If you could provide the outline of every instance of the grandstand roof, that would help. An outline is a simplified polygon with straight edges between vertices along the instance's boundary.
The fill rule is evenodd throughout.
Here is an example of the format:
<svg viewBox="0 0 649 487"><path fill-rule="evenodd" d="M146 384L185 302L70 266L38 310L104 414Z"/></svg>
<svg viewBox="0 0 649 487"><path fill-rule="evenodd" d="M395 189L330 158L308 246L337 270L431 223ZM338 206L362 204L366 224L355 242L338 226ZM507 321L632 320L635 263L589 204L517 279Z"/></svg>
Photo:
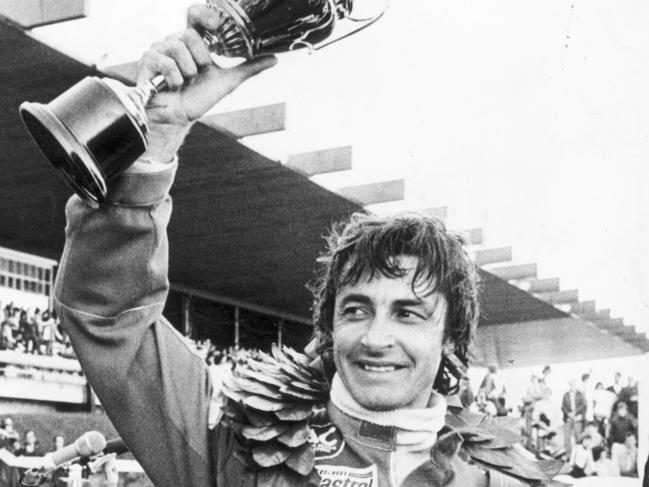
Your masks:
<svg viewBox="0 0 649 487"><path fill-rule="evenodd" d="M198 123L191 132L181 152L182 162L173 191L174 213L170 227L170 279L175 288L309 323L310 294L304 286L313 276L313 263L323 247L322 235L332 222L354 211L363 210L361 205L329 191L300 174L257 153L211 127ZM0 155L3 172L0 185L3 204L0 208L0 245L58 259L64 242L64 204L70 193L30 139L19 118L17 108L24 100L47 102L87 75L99 75L97 71L33 39L18 29L0 23L0 62L3 67L2 109L0 113L0 139L4 149ZM570 321L568 313L491 273L481 269L484 285L481 325L493 325L530 322L538 324ZM572 328L564 327L566 336L579 336L579 326L590 326L573 318ZM619 354L628 354L632 348L620 345ZM543 344L536 342L533 348L544 349ZM604 341L601 348L612 347Z"/></svg>

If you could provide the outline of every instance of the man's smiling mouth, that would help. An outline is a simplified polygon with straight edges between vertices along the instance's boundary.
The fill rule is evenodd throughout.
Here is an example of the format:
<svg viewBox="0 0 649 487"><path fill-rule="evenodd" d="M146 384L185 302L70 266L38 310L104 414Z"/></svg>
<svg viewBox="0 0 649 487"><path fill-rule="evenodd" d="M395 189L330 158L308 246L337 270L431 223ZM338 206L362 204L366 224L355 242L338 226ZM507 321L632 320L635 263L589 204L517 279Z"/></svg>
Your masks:
<svg viewBox="0 0 649 487"><path fill-rule="evenodd" d="M361 361L357 361L355 364L363 370L368 372L381 373L393 372L401 369L406 367L403 365L390 362L367 361L363 360Z"/></svg>

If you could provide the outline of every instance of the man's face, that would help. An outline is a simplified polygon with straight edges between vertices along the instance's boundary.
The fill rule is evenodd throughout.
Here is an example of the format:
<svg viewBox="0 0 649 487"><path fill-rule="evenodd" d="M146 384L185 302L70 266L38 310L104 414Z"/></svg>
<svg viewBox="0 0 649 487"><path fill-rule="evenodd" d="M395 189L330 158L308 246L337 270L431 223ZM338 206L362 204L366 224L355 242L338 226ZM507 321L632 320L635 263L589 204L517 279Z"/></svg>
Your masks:
<svg viewBox="0 0 649 487"><path fill-rule="evenodd" d="M348 390L359 404L371 410L390 410L398 408L421 408L427 406L441 359L447 304L446 299L438 292L431 293L432 283L417 282L413 291L413 277L417 262L416 257L402 256L399 260L399 266L407 272L400 278L389 278L377 273L370 281L363 275L358 283L341 288L336 295L333 328L334 360L340 377Z"/></svg>

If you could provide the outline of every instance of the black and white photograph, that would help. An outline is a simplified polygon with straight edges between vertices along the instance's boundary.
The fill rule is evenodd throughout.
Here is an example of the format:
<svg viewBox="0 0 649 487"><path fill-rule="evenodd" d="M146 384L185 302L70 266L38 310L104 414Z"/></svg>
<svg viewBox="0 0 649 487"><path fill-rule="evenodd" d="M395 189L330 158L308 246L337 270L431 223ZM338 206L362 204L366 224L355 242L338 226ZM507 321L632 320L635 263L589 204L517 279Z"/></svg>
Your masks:
<svg viewBox="0 0 649 487"><path fill-rule="evenodd" d="M0 0L0 487L649 487L649 262L649 4L638 1L448 2L427 0Z"/></svg>

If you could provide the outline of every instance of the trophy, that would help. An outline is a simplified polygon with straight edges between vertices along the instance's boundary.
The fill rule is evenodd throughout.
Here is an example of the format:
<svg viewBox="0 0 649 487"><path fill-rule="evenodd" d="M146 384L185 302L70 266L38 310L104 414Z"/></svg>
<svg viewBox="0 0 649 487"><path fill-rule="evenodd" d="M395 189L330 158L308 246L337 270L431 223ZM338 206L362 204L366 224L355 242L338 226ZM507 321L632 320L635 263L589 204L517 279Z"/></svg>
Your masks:
<svg viewBox="0 0 649 487"><path fill-rule="evenodd" d="M160 75L133 89L113 79L88 76L47 104L25 102L20 105L20 114L27 129L44 154L78 195L95 207L106 199L108 181L124 171L146 150L148 126L145 108L152 97L165 87L164 77ZM365 28L377 21L385 13L385 8L374 17L359 19L352 16L353 0L208 0L207 5L219 14L218 28L200 33L211 52L221 56L251 58L302 49L317 50L340 40ZM336 39L329 39L340 21L357 22L361 26Z"/></svg>

